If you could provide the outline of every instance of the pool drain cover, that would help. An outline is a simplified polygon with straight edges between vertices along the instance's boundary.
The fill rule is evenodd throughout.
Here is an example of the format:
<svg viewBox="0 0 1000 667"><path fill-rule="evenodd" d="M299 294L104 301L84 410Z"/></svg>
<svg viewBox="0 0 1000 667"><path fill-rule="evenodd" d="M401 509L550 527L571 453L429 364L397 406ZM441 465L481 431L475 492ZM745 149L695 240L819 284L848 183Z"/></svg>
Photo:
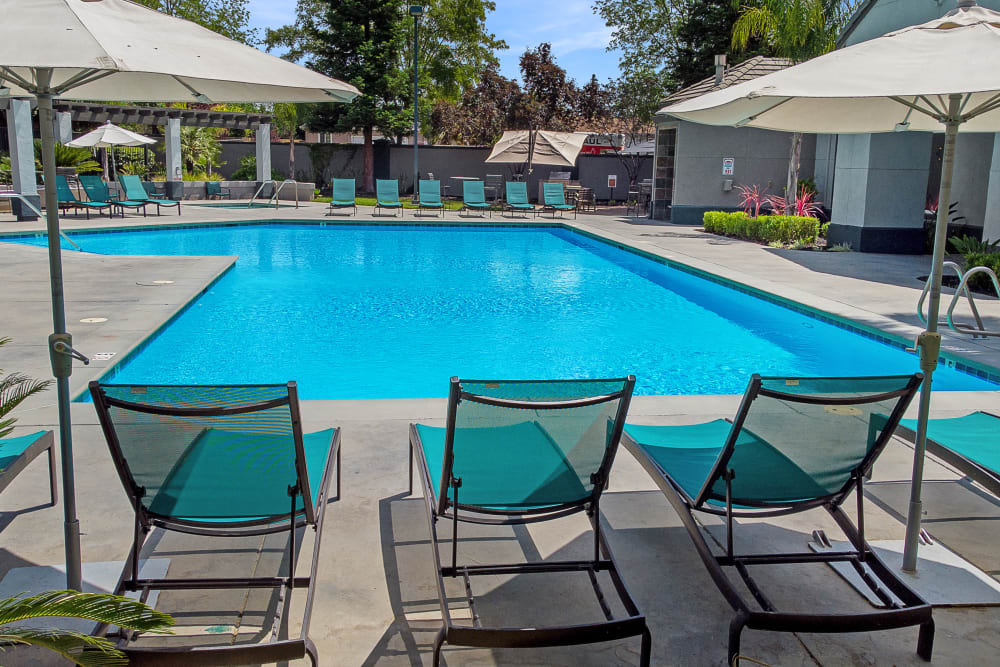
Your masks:
<svg viewBox="0 0 1000 667"><path fill-rule="evenodd" d="M174 284L174 280L154 280L153 283L159 285Z"/></svg>
<svg viewBox="0 0 1000 667"><path fill-rule="evenodd" d="M87 317L89 318L84 318L79 321L82 323L100 323L107 322L109 318L101 317Z"/></svg>

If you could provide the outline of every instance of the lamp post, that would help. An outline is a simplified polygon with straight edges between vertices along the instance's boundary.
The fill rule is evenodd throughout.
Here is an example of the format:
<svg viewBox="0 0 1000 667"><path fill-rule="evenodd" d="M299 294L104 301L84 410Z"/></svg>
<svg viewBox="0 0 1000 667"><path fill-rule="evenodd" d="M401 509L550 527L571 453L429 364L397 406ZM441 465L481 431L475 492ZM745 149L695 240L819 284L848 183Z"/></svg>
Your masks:
<svg viewBox="0 0 1000 667"><path fill-rule="evenodd" d="M419 176L418 149L419 117L418 88L418 40L419 20L425 10L422 5L410 5L408 12L414 19L413 44L413 102L414 106L413 137L414 179L414 197L418 198Z"/></svg>

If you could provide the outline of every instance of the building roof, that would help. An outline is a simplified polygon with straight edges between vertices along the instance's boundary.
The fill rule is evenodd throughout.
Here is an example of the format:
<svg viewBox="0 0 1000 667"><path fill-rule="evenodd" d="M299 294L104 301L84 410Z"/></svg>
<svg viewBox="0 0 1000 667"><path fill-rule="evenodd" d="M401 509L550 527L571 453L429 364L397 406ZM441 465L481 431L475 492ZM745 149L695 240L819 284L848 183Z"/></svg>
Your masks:
<svg viewBox="0 0 1000 667"><path fill-rule="evenodd" d="M716 87L714 74L704 80L675 92L663 100L662 105L667 106L698 97L707 93L725 88L787 68L795 63L790 59L760 56L755 56L747 60L731 67L726 67L721 84Z"/></svg>

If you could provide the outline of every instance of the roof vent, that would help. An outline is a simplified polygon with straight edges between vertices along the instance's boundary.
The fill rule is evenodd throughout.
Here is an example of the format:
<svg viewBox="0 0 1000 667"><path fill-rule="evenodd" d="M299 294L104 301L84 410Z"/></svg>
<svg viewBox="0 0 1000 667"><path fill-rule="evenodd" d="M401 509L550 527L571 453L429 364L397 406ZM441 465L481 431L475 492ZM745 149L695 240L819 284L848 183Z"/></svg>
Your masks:
<svg viewBox="0 0 1000 667"><path fill-rule="evenodd" d="M722 84L726 68L727 56L724 54L714 56L715 74L715 79L714 86L718 87Z"/></svg>

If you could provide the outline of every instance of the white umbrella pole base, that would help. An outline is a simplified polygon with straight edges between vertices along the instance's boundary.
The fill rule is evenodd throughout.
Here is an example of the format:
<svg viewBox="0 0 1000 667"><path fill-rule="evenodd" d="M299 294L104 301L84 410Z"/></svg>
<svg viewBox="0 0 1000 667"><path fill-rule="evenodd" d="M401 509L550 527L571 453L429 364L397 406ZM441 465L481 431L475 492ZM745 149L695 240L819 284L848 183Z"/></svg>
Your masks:
<svg viewBox="0 0 1000 667"><path fill-rule="evenodd" d="M912 590L933 606L1000 606L1000 585L998 581L940 543L921 544L916 572L902 571L903 540L881 540L868 543L877 555L896 576ZM845 562L827 564L875 607L885 608L881 602L864 583L854 568ZM854 551L847 541L831 541L829 548L813 540L809 540L809 546L814 552L823 553Z"/></svg>

